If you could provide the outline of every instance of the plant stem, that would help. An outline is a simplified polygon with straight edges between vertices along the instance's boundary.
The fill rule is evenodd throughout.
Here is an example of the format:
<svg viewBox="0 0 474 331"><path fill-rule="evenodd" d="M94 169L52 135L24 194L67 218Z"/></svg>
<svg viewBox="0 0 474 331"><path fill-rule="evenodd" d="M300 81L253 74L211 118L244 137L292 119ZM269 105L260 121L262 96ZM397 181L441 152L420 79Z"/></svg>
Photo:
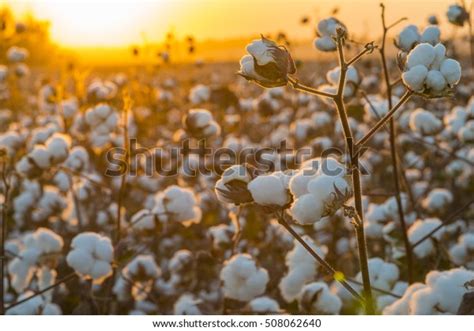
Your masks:
<svg viewBox="0 0 474 331"><path fill-rule="evenodd" d="M344 53L342 35L338 33L337 44L339 63L340 68L339 83L337 94L334 100L343 129L346 141L346 146L349 152L350 160L350 169L352 176L354 196L355 205L361 224L356 229L356 234L358 245L359 260L360 270L362 275L365 303L365 310L367 314L375 314L375 310L372 295L370 278L368 264L368 258L366 241L364 232L363 219L362 194L360 179L360 174L358 153L354 153L354 144L353 137L345 107L344 100L344 90L346 74L348 66L345 60Z"/></svg>
<svg viewBox="0 0 474 331"><path fill-rule="evenodd" d="M472 199L448 217L446 221L443 222L417 241L410 246L414 248L426 240L430 238L435 233L443 227L450 224L456 220L470 205L474 203L474 199Z"/></svg>
<svg viewBox="0 0 474 331"><path fill-rule="evenodd" d="M2 162L1 177L4 188L4 200L2 204L2 213L1 211L2 220L0 240L0 315L4 315L5 311L5 301L4 294L5 290L4 285L4 281L6 278L6 272L5 274L6 266L6 258L5 243L7 236L7 219L8 211L9 193L10 187L9 183L7 179L6 170L6 162Z"/></svg>
<svg viewBox="0 0 474 331"><path fill-rule="evenodd" d="M288 77L288 80L291 85L293 89L308 93L313 95L322 96L328 98L333 98L336 96L333 94L325 92L303 85L300 83L295 79L291 77Z"/></svg>
<svg viewBox="0 0 474 331"><path fill-rule="evenodd" d="M413 94L413 91L408 90L405 93L396 105L392 108L391 108L389 112L372 127L369 131L356 145L357 149L366 144L378 130L386 124L392 117L399 108L404 105Z"/></svg>
<svg viewBox="0 0 474 331"><path fill-rule="evenodd" d="M345 288L350 292L353 297L364 303L364 300L355 289L346 282L345 279L341 279L337 276L338 272L327 262L316 252L308 245L305 241L290 225L284 218L283 213L279 213L275 213L279 223L309 252L315 259L319 264L323 266L325 270Z"/></svg>
<svg viewBox="0 0 474 331"><path fill-rule="evenodd" d="M390 120L390 127L389 131L391 159L393 172L393 178L398 212L407 259L407 271L409 284L413 283L413 264L412 249L409 242L407 225L406 225L401 198L399 171L399 166L397 154L396 137L396 124L392 116ZM380 49L380 53L382 65L385 81L388 104L388 108L392 110L392 89L385 52L385 49L387 33L390 27L394 26L394 23L389 27L386 26L385 15L385 7L381 4L381 14L383 30L382 41Z"/></svg>

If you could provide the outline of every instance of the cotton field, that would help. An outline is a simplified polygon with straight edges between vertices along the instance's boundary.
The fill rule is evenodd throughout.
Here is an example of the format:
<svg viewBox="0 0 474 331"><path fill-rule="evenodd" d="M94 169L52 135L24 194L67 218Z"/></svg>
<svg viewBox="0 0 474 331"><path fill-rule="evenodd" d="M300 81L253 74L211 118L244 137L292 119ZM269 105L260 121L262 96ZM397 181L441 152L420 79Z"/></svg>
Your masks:
<svg viewBox="0 0 474 331"><path fill-rule="evenodd" d="M379 30L378 37L363 43L352 37L351 25L338 18L337 12L308 21L315 33L311 52L324 55L324 61L306 63L293 55L291 43L281 36L256 34L240 52L241 60L222 64L200 61L190 64L174 64L172 46L159 54L160 68L137 64L124 68L86 70L77 65L37 65L33 28L11 18L2 17L0 68L0 192L1 214L0 260L0 313L12 315L214 315L269 314L340 315L377 314L391 315L474 314L474 39L472 35L470 6L455 2L418 25L407 19L389 20L382 4L370 25ZM194 52L194 40L188 37L189 53Z"/></svg>

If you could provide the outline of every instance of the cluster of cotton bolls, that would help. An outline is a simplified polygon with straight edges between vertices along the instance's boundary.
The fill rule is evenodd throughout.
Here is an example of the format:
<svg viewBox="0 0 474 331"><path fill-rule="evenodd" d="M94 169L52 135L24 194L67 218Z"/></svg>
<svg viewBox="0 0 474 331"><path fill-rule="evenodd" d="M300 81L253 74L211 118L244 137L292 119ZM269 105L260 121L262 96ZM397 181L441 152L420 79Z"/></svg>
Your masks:
<svg viewBox="0 0 474 331"><path fill-rule="evenodd" d="M155 198L155 205L152 211L158 218L160 222L178 222L186 226L189 226L194 223L199 223L201 220L202 212L194 194L190 189L180 187L176 185L172 185L162 192L158 193Z"/></svg>
<svg viewBox="0 0 474 331"><path fill-rule="evenodd" d="M113 134L117 129L119 122L119 115L109 104L101 103L86 110L83 120L90 130L90 133L88 138L91 145L95 147L102 147L112 142L114 138ZM80 120L80 117L76 118Z"/></svg>
<svg viewBox="0 0 474 331"><path fill-rule="evenodd" d="M432 314L456 314L461 303L462 297L466 291L464 284L474 279L474 272L466 269L459 268L445 271L430 271L426 276L425 283L415 283L409 286L401 298L385 308L383 314L398 314L402 315L413 314L419 314L423 315Z"/></svg>
<svg viewBox="0 0 474 331"><path fill-rule="evenodd" d="M286 302L291 302L297 299L305 285L313 280L317 274L317 264L313 257L309 254L301 244L295 241L293 249L286 255L285 263L288 268L287 274L280 280L279 287L281 293ZM321 247L316 246L310 237L306 236L303 238L307 244L311 246L323 259L327 252L327 248L325 246Z"/></svg>
<svg viewBox="0 0 474 331"><path fill-rule="evenodd" d="M11 287L18 293L23 293L30 285L31 281L36 273L40 285L43 281L43 277L48 277L48 271L53 272L52 277L45 287L52 285L50 283L54 283L56 273L54 270L63 247L63 239L51 230L44 228L40 228L34 232L26 235L17 242L11 242L11 246L16 252L16 257L8 264L8 271L11 277ZM48 270L38 269L42 267Z"/></svg>
<svg viewBox="0 0 474 331"><path fill-rule="evenodd" d="M345 166L341 164L333 158L325 159L312 159L305 162L298 171L291 179L289 183L289 189L293 197L293 203L290 209L290 213L296 221L302 224L312 224L319 221L322 217L331 215L339 209L346 200L350 198L352 189L350 184L345 177L346 173Z"/></svg>
<svg viewBox="0 0 474 331"><path fill-rule="evenodd" d="M402 77L404 84L412 91L433 97L441 96L449 92L454 86L458 84L461 78L461 66L459 62L453 59L446 57L446 49L444 45L439 43L434 46L428 43L420 43L408 53L404 66L404 70Z"/></svg>

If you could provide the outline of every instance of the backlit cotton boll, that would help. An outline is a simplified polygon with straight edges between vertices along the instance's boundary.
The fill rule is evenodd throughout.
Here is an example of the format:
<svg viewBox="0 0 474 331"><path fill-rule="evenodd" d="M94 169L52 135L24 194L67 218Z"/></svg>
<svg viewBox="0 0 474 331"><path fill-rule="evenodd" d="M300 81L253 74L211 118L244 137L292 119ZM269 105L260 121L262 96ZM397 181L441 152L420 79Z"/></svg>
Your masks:
<svg viewBox="0 0 474 331"><path fill-rule="evenodd" d="M278 302L275 300L265 296L263 296L254 299L248 303L249 310L254 313L259 314L275 314L279 312L280 308Z"/></svg>
<svg viewBox="0 0 474 331"><path fill-rule="evenodd" d="M474 120L470 120L462 127L458 133L458 137L460 141L466 144L473 143L474 141Z"/></svg>
<svg viewBox="0 0 474 331"><path fill-rule="evenodd" d="M246 49L249 54L244 56L240 61L240 69L239 74L248 80L253 81L261 86L269 88L281 86L285 86L288 82L288 75L296 73L296 67L290 53L282 46L277 45L274 41L268 39L262 36L261 40L254 40L251 44L247 45Z"/></svg>
<svg viewBox="0 0 474 331"><path fill-rule="evenodd" d="M224 202L237 204L252 202L253 198L246 185L252 180L253 176L247 165L233 165L224 171L220 179L216 182L215 191L218 199Z"/></svg>
<svg viewBox="0 0 474 331"><path fill-rule="evenodd" d="M278 206L282 207L291 202L291 196L289 195L288 186L291 177L283 172L275 172L269 175L262 175L257 177L250 182L247 187L250 192L255 203L264 206Z"/></svg>
<svg viewBox="0 0 474 331"><path fill-rule="evenodd" d="M201 221L202 212L198 204L198 202L192 190L186 188L182 188L176 185L172 185L162 192L158 193L155 198L155 207L153 211L161 222L167 222L169 221L182 223L185 226L190 226L191 224L198 223Z"/></svg>
<svg viewBox="0 0 474 331"><path fill-rule="evenodd" d="M16 62L14 63L25 61L26 59L29 55L29 53L27 49L15 46L11 46L7 51L7 59L11 62Z"/></svg>
<svg viewBox="0 0 474 331"><path fill-rule="evenodd" d="M220 274L220 278L223 282L223 289L225 297L236 300L243 301L249 301L265 292L266 286L269 280L268 272L264 269L257 266L255 262L249 254L239 254L233 256L230 260L226 260Z"/></svg>
<svg viewBox="0 0 474 331"><path fill-rule="evenodd" d="M198 298L196 298L193 294L185 293L186 294L182 294L174 304L174 310L173 310L175 315L202 315L202 313L199 306L202 302L203 301Z"/></svg>
<svg viewBox="0 0 474 331"><path fill-rule="evenodd" d="M300 310L304 312L309 314L313 314L334 315L339 314L342 307L342 303L341 299L330 291L326 283L322 282L314 282L304 286L299 294L298 303Z"/></svg>
<svg viewBox="0 0 474 331"><path fill-rule="evenodd" d="M436 188L431 191L426 198L422 200L421 204L428 212L441 214L442 212L446 211L449 206L453 201L453 196L451 192L445 189L441 188Z"/></svg>
<svg viewBox="0 0 474 331"><path fill-rule="evenodd" d="M314 44L317 49L324 52L329 52L337 50L337 45L335 39L337 35L337 28L343 29L345 36L347 33L347 29L345 25L341 22L335 18L331 17L326 19L319 21L317 28L317 37L314 41Z"/></svg>
<svg viewBox="0 0 474 331"><path fill-rule="evenodd" d="M220 126L217 122L213 120L212 114L208 110L202 109L191 109L188 113L183 119L184 128L189 135L198 139L207 138L219 135L220 131Z"/></svg>
<svg viewBox="0 0 474 331"><path fill-rule="evenodd" d="M409 126L412 131L419 133L423 135L432 135L438 133L442 128L442 122L435 116L430 112L420 108L417 108L414 112L410 114Z"/></svg>
<svg viewBox="0 0 474 331"><path fill-rule="evenodd" d="M198 84L191 89L189 93L189 98L192 104L196 105L207 102L210 98L211 92L209 87L201 84Z"/></svg>
<svg viewBox="0 0 474 331"><path fill-rule="evenodd" d="M361 79L355 67L349 66L346 73L346 77L344 85L344 89L343 93L345 98L350 98L356 93L358 88L360 84ZM327 81L329 82L331 87L329 93L333 93L337 92L339 82L340 72L340 67L337 67L327 72L326 77Z"/></svg>
<svg viewBox="0 0 474 331"><path fill-rule="evenodd" d="M408 231L408 237L411 244L415 243L443 223L437 218L427 218L429 219L419 220L415 221L410 227ZM435 248L432 239L426 239L415 247L414 247L413 251L418 258L424 258L432 254ZM439 239L443 233L443 229L440 229L431 236L432 238Z"/></svg>
<svg viewBox="0 0 474 331"><path fill-rule="evenodd" d="M75 270L80 275L84 277L93 279L94 283L100 284L112 274L112 264L114 252L110 239L92 232L85 232L75 236L71 243L71 250L68 254L66 260L69 266Z"/></svg>
<svg viewBox="0 0 474 331"><path fill-rule="evenodd" d="M464 26L465 22L469 19L469 14L464 7L461 6L456 4L456 5L450 5L446 14L449 22L455 25L460 26Z"/></svg>

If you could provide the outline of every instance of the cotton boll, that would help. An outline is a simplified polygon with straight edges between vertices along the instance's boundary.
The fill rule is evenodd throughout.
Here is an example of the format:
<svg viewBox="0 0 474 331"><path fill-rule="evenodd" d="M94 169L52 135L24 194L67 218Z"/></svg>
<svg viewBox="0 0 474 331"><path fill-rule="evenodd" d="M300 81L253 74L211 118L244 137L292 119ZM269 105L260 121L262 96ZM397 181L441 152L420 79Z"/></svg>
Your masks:
<svg viewBox="0 0 474 331"><path fill-rule="evenodd" d="M265 206L271 205L284 206L290 202L290 197L288 193L288 182L285 183L285 176L282 177L274 173L275 174L258 176L249 183L247 187L256 203Z"/></svg>
<svg viewBox="0 0 474 331"><path fill-rule="evenodd" d="M464 266L469 269L474 270L474 233L465 233L458 238L458 242L449 249L449 254L452 262L459 266Z"/></svg>
<svg viewBox="0 0 474 331"><path fill-rule="evenodd" d="M44 146L40 145L36 145L29 155L29 158L33 161L35 165L39 167L40 169L45 170L49 169L51 165L51 159L52 157L48 149Z"/></svg>
<svg viewBox="0 0 474 331"><path fill-rule="evenodd" d="M69 150L71 145L71 141L70 137L62 134L56 133L48 139L45 143L46 148L51 157L51 161L54 165L62 162L66 160L68 156Z"/></svg>
<svg viewBox="0 0 474 331"><path fill-rule="evenodd" d="M299 223L304 224L312 224L320 220L324 212L324 204L322 200L318 198L311 194L305 194L296 199L293 203L290 209L290 213L295 220Z"/></svg>
<svg viewBox="0 0 474 331"><path fill-rule="evenodd" d="M420 35L418 31L418 28L414 25L410 25L406 27L402 30L402 31L398 36L397 44L399 48L407 52L412 49L415 44L419 42L421 36Z"/></svg>
<svg viewBox="0 0 474 331"><path fill-rule="evenodd" d="M257 267L255 262L249 254L238 254L233 256L230 260L226 260L220 274L220 278L223 282L224 295L229 298L241 301L248 301L264 293L267 284L269 279L268 273L265 269Z"/></svg>
<svg viewBox="0 0 474 331"><path fill-rule="evenodd" d="M198 84L191 89L189 93L189 98L192 103L196 105L199 104L206 102L210 99L210 96L211 92L209 87L201 84Z"/></svg>
<svg viewBox="0 0 474 331"><path fill-rule="evenodd" d="M457 84L460 80L461 76L461 67L459 62L453 59L445 59L441 64L440 68L440 72L442 73L448 84L452 86Z"/></svg>
<svg viewBox="0 0 474 331"><path fill-rule="evenodd" d="M425 80L428 74L428 70L426 66L420 64L412 67L407 71L402 74L402 79L405 85L406 85L412 90L417 92L422 90L423 89Z"/></svg>
<svg viewBox="0 0 474 331"><path fill-rule="evenodd" d="M458 133L458 137L460 141L466 144L468 144L474 142L474 120L469 120L465 125L465 126L460 129Z"/></svg>
<svg viewBox="0 0 474 331"><path fill-rule="evenodd" d="M279 312L280 308L278 302L275 300L265 296L263 296L254 299L248 303L249 310L254 313L259 314L275 314Z"/></svg>
<svg viewBox="0 0 474 331"><path fill-rule="evenodd" d="M316 282L305 285L302 289L299 295L298 302L300 310L306 313L313 314L332 314L334 315L339 314L342 307L342 301L338 296L331 293L326 283L320 282Z"/></svg>
<svg viewBox="0 0 474 331"><path fill-rule="evenodd" d="M202 211L198 205L198 202L192 190L183 188L176 185L169 186L164 192L158 193L155 198L156 205L153 211L161 222L173 221L182 223L185 226L189 226L193 224L201 222Z"/></svg>
<svg viewBox="0 0 474 331"><path fill-rule="evenodd" d="M111 263L113 259L113 248L110 239L91 232L85 232L76 236L71 243L72 250L68 253L66 260L69 266L70 266L79 274L84 277L93 279L96 284L100 284L112 274L112 270Z"/></svg>
<svg viewBox="0 0 474 331"><path fill-rule="evenodd" d="M409 70L417 66L421 65L427 68L430 66L435 58L435 51L433 46L427 43L421 43L414 48L408 55L407 60L407 66Z"/></svg>
<svg viewBox="0 0 474 331"><path fill-rule="evenodd" d="M409 314L409 305L412 298L413 294L420 290L425 288L426 285L419 283L415 283L410 285L404 293L402 297L387 307L384 308L383 313L385 315L405 315Z"/></svg>
<svg viewBox="0 0 474 331"><path fill-rule="evenodd" d="M423 31L421 35L420 42L423 43L428 43L434 46L434 45L438 44L440 40L440 36L441 32L438 26L427 26Z"/></svg>
<svg viewBox="0 0 474 331"><path fill-rule="evenodd" d="M428 195L422 202L422 206L427 209L431 213L440 213L447 209L447 207L451 204L453 200L453 196L451 192L445 189L438 188L431 190Z"/></svg>
<svg viewBox="0 0 474 331"><path fill-rule="evenodd" d="M7 315L36 315L40 314L42 306L45 302L41 296L37 296L23 303L9 309L6 312ZM30 297L34 295L34 292L30 291L26 291L17 297L17 301L21 301Z"/></svg>
<svg viewBox="0 0 474 331"><path fill-rule="evenodd" d="M372 238L382 238L383 234L383 227L387 221L387 218L385 212L385 205L380 205L370 203L366 215L366 222L364 223L364 227L367 237Z"/></svg>
<svg viewBox="0 0 474 331"><path fill-rule="evenodd" d="M415 243L440 225L441 225L441 221L436 218L430 218L423 220L418 220L409 228L408 232L408 236L410 243L414 244ZM413 250L413 251L418 258L424 258L428 256L433 253L434 249L433 243L431 239L425 239L422 243L417 245ZM443 229L440 229L431 236L434 238L439 239L443 232Z"/></svg>
<svg viewBox="0 0 474 331"><path fill-rule="evenodd" d="M315 39L314 42L315 48L321 51L326 52L331 52L336 50L337 46L337 45L333 38L329 36L323 36L323 37Z"/></svg>
<svg viewBox="0 0 474 331"><path fill-rule="evenodd" d="M199 307L199 304L201 304L201 300L197 299L193 294L185 293L186 294L182 294L174 304L174 314L177 315L202 315L202 313Z"/></svg>
<svg viewBox="0 0 474 331"><path fill-rule="evenodd" d="M412 131L425 135L432 135L438 133L442 128L442 122L431 113L420 108L414 111L414 112L410 114L410 119L409 124Z"/></svg>

